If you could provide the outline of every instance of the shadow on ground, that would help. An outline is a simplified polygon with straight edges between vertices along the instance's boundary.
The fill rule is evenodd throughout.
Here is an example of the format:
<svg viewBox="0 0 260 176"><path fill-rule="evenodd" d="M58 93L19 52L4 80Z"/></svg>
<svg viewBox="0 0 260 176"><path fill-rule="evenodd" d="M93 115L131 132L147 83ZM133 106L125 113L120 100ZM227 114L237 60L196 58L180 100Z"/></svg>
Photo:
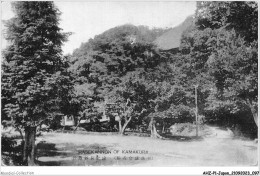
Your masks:
<svg viewBox="0 0 260 176"><path fill-rule="evenodd" d="M166 135L162 135L165 139L163 140L171 140L181 142L186 142L199 141L203 141L203 137L199 136L198 137L196 136L173 136L169 134L164 134Z"/></svg>

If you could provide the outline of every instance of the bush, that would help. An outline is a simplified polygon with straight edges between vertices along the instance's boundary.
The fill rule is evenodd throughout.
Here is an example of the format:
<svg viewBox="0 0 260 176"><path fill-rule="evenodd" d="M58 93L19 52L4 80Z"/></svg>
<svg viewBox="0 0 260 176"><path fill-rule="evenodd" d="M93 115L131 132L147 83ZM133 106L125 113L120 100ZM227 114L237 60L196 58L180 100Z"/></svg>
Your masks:
<svg viewBox="0 0 260 176"><path fill-rule="evenodd" d="M191 123L177 123L173 125L170 128L170 133L174 136L195 136L196 134L196 125ZM209 134L211 134L208 127L204 125L199 125L199 136L211 135Z"/></svg>
<svg viewBox="0 0 260 176"><path fill-rule="evenodd" d="M2 161L4 164L5 165L22 165L22 153L21 153L23 146L23 142L18 142L17 138L9 137L5 135L2 134L1 139L1 151Z"/></svg>

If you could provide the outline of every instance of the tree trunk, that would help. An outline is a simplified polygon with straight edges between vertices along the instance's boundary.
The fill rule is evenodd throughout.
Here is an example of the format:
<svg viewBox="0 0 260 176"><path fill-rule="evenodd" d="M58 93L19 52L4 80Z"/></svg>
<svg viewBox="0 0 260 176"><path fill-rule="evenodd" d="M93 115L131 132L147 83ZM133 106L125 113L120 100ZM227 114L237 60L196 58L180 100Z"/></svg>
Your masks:
<svg viewBox="0 0 260 176"><path fill-rule="evenodd" d="M28 159L27 161L28 157L28 151L29 137L28 139L29 135L29 129L27 126L25 129L24 143L23 150L23 161L26 166L28 163Z"/></svg>
<svg viewBox="0 0 260 176"><path fill-rule="evenodd" d="M120 134L123 135L124 135L125 130L127 126L131 120L132 117L130 116L128 120L126 120L122 128L121 129Z"/></svg>
<svg viewBox="0 0 260 176"><path fill-rule="evenodd" d="M26 127L25 130L25 138L24 142L23 157L23 161L25 165L31 166L35 165L35 160L34 162L35 156L35 145L36 131L36 127Z"/></svg>
<svg viewBox="0 0 260 176"><path fill-rule="evenodd" d="M77 124L74 130L74 132L75 132L80 124L80 122L82 118L82 116L77 122ZM75 119L74 120L75 122Z"/></svg>
<svg viewBox="0 0 260 176"><path fill-rule="evenodd" d="M165 122L163 120L163 126L162 133L165 133Z"/></svg>
<svg viewBox="0 0 260 176"><path fill-rule="evenodd" d="M246 102L249 107L253 117L254 121L258 128L258 114L257 109L255 109L253 105L250 101L251 100L247 100Z"/></svg>
<svg viewBox="0 0 260 176"><path fill-rule="evenodd" d="M153 129L152 127L153 131L152 130L153 134L152 137L154 138L165 139L167 139L163 137L159 134L158 133L156 129L156 127L154 123L153 125Z"/></svg>
<svg viewBox="0 0 260 176"><path fill-rule="evenodd" d="M251 109L252 116L253 114L254 121L258 128L258 114L257 110L253 110L253 112Z"/></svg>
<svg viewBox="0 0 260 176"><path fill-rule="evenodd" d="M154 121L153 117L151 117L148 127L148 131L151 131L151 137L153 137L153 125L151 124L155 123L152 121Z"/></svg>
<svg viewBox="0 0 260 176"><path fill-rule="evenodd" d="M36 131L36 127L31 127L30 135L29 139L30 145L30 150L28 154L29 154L28 159L28 166L34 166L35 164L35 160L34 162L35 158L35 147Z"/></svg>
<svg viewBox="0 0 260 176"><path fill-rule="evenodd" d="M122 129L122 119L120 117L119 122L119 132L121 135Z"/></svg>
<svg viewBox="0 0 260 176"><path fill-rule="evenodd" d="M154 118L152 117L149 125L150 127L151 132L151 136L152 138L156 138L165 139L165 138L158 134L156 129L155 122Z"/></svg>

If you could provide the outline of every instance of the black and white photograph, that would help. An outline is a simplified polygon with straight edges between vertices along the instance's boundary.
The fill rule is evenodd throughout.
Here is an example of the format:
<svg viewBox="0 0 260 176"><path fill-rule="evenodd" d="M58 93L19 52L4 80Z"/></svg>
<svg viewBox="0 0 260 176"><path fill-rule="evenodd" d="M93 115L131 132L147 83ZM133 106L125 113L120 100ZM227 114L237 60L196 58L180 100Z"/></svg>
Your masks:
<svg viewBox="0 0 260 176"><path fill-rule="evenodd" d="M190 168L199 175L259 175L258 123L258 1L106 1L1 1L1 175L40 175L48 172L48 168L58 170L49 174L89 174L88 169L95 169L92 175L102 169L113 168L113 173L120 169L122 174L130 174L145 167L148 174L156 173L155 168L165 168L169 170L168 174L188 173Z"/></svg>

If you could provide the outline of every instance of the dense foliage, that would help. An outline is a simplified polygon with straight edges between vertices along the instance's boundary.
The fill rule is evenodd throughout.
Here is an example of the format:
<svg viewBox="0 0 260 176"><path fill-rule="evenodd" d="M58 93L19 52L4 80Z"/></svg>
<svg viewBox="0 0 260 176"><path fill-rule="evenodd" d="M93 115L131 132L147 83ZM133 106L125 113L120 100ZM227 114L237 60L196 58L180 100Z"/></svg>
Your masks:
<svg viewBox="0 0 260 176"><path fill-rule="evenodd" d="M252 129L256 128L253 122L258 123L257 106L258 75L257 68L258 64L257 53L257 4L253 2L199 2L197 7L196 20L196 24L183 34L181 50L185 56L193 65L191 68L195 76L201 78L198 82L201 86L201 91L206 92L204 113L209 118L217 117L222 122L227 118L229 119L235 117L232 125L240 124L245 124ZM245 114L250 114L245 117Z"/></svg>
<svg viewBox="0 0 260 176"><path fill-rule="evenodd" d="M158 50L153 41L167 30L149 30L148 28L125 25L111 29L83 44L80 48L75 50L71 57L72 64L70 68L78 77L78 85L84 85L96 102L101 102L105 100L118 103L123 110L128 99L134 104L132 108L130 125L140 125L145 121L151 125L151 120L161 121L160 118L169 123L195 121L195 108L194 87L198 84L198 107L200 120L219 120L225 125L236 125L239 121L241 115L250 112L254 118L248 117L246 121L252 126L252 118L257 123L257 11L257 4L253 2L197 2L197 11L192 24L183 33L178 54L176 52ZM232 124L226 124L225 118L237 117Z"/></svg>

